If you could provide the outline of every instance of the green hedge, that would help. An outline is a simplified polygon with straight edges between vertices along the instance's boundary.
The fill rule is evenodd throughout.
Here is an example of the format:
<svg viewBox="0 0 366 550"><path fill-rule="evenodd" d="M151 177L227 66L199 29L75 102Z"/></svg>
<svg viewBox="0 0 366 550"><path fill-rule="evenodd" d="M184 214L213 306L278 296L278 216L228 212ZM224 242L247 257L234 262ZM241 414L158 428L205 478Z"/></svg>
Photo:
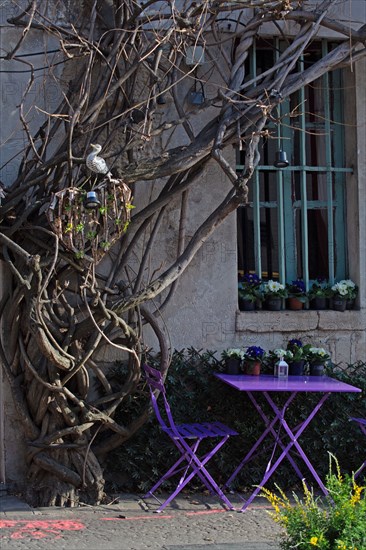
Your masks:
<svg viewBox="0 0 366 550"><path fill-rule="evenodd" d="M214 352L189 349L174 352L166 383L167 393L176 422L219 420L236 429L240 435L229 440L210 463L210 470L218 482L225 482L243 457L263 431L263 422L245 394L223 384L212 375L225 370L223 363L215 358ZM299 441L318 473L324 478L328 470L328 450L337 457L342 471L350 473L358 468L366 456L366 441L357 425L349 421L349 417L354 416L366 418L366 362L359 362L344 369L334 367L328 374L362 389L361 394L347 393L332 394L304 432ZM110 454L105 473L110 490L146 492L178 455L170 440L160 429L153 416L138 433L123 446ZM273 447L273 438L268 437L268 452L264 452L246 465L236 479L234 488L244 491L259 483ZM138 393L117 410L117 419L125 423L145 408L150 398L145 383L141 381ZM290 426L294 426L306 418L319 397L316 393L299 394L289 409L287 418ZM295 488L300 481L286 459L270 481L279 483L283 489ZM114 374L116 380L124 378L126 371L124 365L116 365ZM300 460L298 465L306 478L312 482L311 475ZM261 398L261 404L264 410L271 414L267 403ZM158 366L158 358L150 357L149 363ZM274 397L279 404L284 396L278 395Z"/></svg>

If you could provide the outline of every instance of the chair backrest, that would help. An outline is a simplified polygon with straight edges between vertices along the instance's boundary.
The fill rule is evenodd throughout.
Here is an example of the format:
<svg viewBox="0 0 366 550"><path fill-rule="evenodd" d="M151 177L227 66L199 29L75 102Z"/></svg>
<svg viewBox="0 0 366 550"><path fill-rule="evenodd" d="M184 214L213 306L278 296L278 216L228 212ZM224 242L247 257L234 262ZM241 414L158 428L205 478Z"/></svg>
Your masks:
<svg viewBox="0 0 366 550"><path fill-rule="evenodd" d="M145 373L147 383L149 387L153 409L158 420L163 429L168 431L170 429L177 434L177 432L172 415L169 403L166 396L166 393L162 375L160 371L148 365L144 364L142 366ZM169 427L161 415L158 403L158 397L161 396L168 421Z"/></svg>

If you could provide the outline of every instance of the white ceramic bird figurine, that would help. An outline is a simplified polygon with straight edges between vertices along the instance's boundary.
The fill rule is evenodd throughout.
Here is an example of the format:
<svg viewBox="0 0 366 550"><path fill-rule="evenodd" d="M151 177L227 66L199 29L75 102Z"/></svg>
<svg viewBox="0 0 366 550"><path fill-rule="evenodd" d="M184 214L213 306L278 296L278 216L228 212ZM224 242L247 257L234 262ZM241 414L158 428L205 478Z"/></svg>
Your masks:
<svg viewBox="0 0 366 550"><path fill-rule="evenodd" d="M5 186L0 180L0 204L1 206L1 201L4 197L5 199Z"/></svg>
<svg viewBox="0 0 366 550"><path fill-rule="evenodd" d="M102 150L102 146L98 144L90 144L90 147L94 150L86 157L86 166L93 172L106 175L110 178L112 175L104 159L96 155Z"/></svg>

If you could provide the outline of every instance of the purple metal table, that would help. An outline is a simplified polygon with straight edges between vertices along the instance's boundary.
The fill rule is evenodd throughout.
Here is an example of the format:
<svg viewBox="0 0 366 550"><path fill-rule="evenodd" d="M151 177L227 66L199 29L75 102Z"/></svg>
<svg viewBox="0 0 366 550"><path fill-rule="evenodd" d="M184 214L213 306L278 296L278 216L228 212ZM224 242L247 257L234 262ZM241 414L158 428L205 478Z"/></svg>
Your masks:
<svg viewBox="0 0 366 550"><path fill-rule="evenodd" d="M326 488L299 443L299 438L331 393L346 392L361 392L361 389L342 382L338 380L324 376L290 376L285 379L280 379L271 375L252 376L248 375L232 375L215 373L216 377L225 383L240 391L245 391L264 422L266 428L262 434L227 481L224 487L229 487L232 482L244 465L252 459L254 454L269 434L275 438L275 444L272 455L273 456L278 444L283 451L272 466L272 457L268 464L262 481L242 507L240 511L244 511L267 482L283 460L287 457L300 479L305 479L290 453L294 446L301 458L308 468L324 494L328 494ZM286 411L299 392L313 392L321 394L318 402L308 416L302 423L291 429L285 418ZM264 396L274 413L273 419L269 419L260 406L255 396L255 392L259 392ZM275 404L269 393L285 392L290 394L286 398L284 405L280 408ZM280 437L281 428L288 435L289 441L286 445ZM278 421L278 430L273 429Z"/></svg>

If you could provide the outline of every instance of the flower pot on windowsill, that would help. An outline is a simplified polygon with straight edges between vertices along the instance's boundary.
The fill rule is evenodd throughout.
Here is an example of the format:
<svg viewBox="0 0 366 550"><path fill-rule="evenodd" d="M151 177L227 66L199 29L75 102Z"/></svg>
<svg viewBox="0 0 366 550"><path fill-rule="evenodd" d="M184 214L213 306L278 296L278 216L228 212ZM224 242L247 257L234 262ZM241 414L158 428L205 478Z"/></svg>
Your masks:
<svg viewBox="0 0 366 550"><path fill-rule="evenodd" d="M345 311L347 303L347 299L341 297L335 296L332 299L332 309L338 311Z"/></svg>
<svg viewBox="0 0 366 550"><path fill-rule="evenodd" d="M226 370L227 374L233 374L235 375L240 373L241 360L240 359L232 358L227 358L226 361Z"/></svg>
<svg viewBox="0 0 366 550"><path fill-rule="evenodd" d="M309 371L310 369L310 376L320 376L324 375L325 371L325 367L323 363L312 363L314 364L310 364Z"/></svg>
<svg viewBox="0 0 366 550"><path fill-rule="evenodd" d="M248 300L240 298L239 299L239 307L240 311L252 311L256 309L256 301Z"/></svg>
<svg viewBox="0 0 366 550"><path fill-rule="evenodd" d="M296 376L300 376L304 375L304 369L305 363L304 359L299 361L295 361L289 362L289 375Z"/></svg>
<svg viewBox="0 0 366 550"><path fill-rule="evenodd" d="M257 376L260 374L261 368L261 363L258 361L248 361L244 362L244 374Z"/></svg>
<svg viewBox="0 0 366 550"><path fill-rule="evenodd" d="M353 299L347 299L346 302L346 310L352 310L354 308L355 300Z"/></svg>
<svg viewBox="0 0 366 550"><path fill-rule="evenodd" d="M327 303L327 298L323 296L317 296L310 300L310 308L313 310L323 310L327 309L328 304Z"/></svg>
<svg viewBox="0 0 366 550"><path fill-rule="evenodd" d="M267 296L265 300L265 306L267 310L274 311L280 311L282 308L282 299L281 297L273 296Z"/></svg>
<svg viewBox="0 0 366 550"><path fill-rule="evenodd" d="M291 296L287 298L287 308L290 310L299 310L303 309L304 305L304 302L298 298L294 296Z"/></svg>

